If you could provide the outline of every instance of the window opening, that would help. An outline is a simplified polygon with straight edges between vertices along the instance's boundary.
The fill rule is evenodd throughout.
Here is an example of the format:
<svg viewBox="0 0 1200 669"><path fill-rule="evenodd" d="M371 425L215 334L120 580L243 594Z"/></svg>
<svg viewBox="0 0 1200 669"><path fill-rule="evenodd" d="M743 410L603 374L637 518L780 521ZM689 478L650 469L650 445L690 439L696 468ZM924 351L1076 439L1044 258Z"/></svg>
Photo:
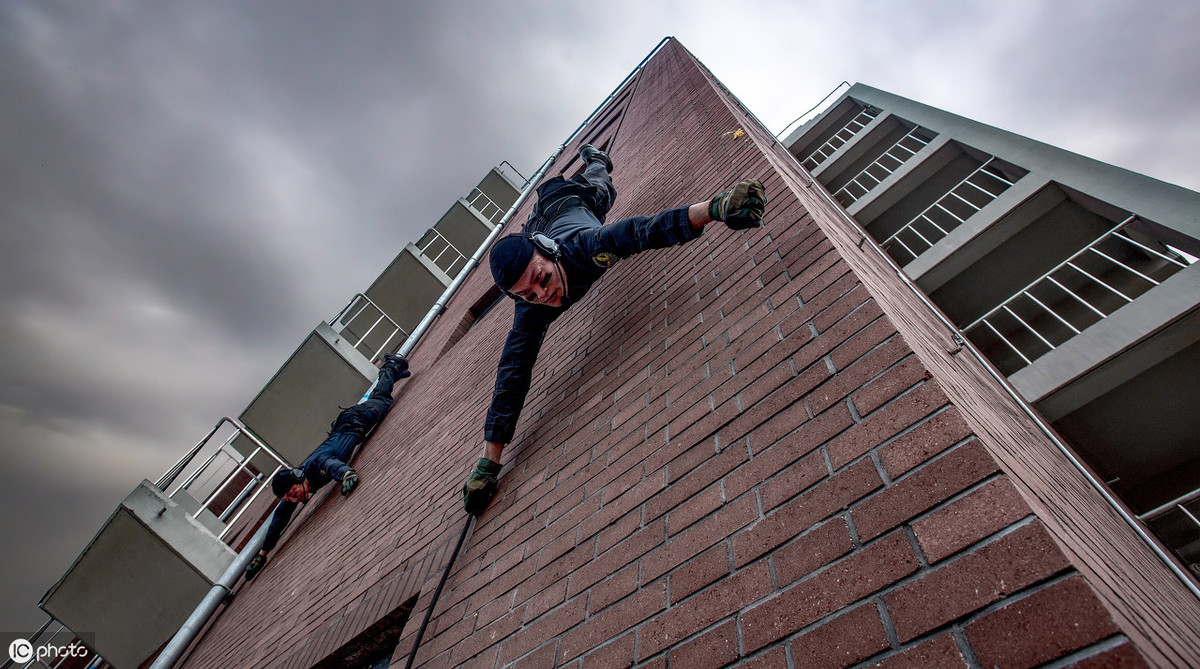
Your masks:
<svg viewBox="0 0 1200 669"><path fill-rule="evenodd" d="M373 669L389 667L406 624L419 596L413 595L401 605L371 625L361 633L314 665L311 669Z"/></svg>
<svg viewBox="0 0 1200 669"><path fill-rule="evenodd" d="M462 320L451 335L438 357L444 355L457 344L460 339L481 319L493 310L504 298L504 293L493 283L484 294L467 310Z"/></svg>

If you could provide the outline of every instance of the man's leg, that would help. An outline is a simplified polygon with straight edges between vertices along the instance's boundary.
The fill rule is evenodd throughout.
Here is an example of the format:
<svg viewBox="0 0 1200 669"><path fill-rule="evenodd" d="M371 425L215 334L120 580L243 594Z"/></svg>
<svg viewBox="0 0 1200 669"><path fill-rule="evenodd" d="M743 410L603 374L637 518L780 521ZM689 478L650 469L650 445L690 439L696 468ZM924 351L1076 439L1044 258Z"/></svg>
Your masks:
<svg viewBox="0 0 1200 669"><path fill-rule="evenodd" d="M602 224L616 197L616 190L611 181L608 156L585 144L580 152L583 157L587 149L591 149L592 159L585 158L585 168L582 173L568 180L561 177L554 177L538 187L538 202L537 209L546 223L553 222L566 210L579 206L589 209ZM599 159L596 154L603 156L603 160Z"/></svg>
<svg viewBox="0 0 1200 669"><path fill-rule="evenodd" d="M350 431L364 435L381 422L394 401L391 394L396 380L409 376L406 362L402 368L392 360L404 361L402 357L389 355L391 359L379 371L377 381L366 400L342 411L331 425L331 433Z"/></svg>
<svg viewBox="0 0 1200 669"><path fill-rule="evenodd" d="M585 157L586 165L584 172L579 176L589 185L588 196L584 199L584 203L602 223L615 200L616 192L611 179L608 157L601 152L591 149L604 159L594 158L589 160ZM585 150L581 149L581 155L585 154Z"/></svg>
<svg viewBox="0 0 1200 669"><path fill-rule="evenodd" d="M368 431L381 421L394 402L391 394L395 383L399 380L411 376L407 361L401 356L389 353L384 356L385 363L379 371L377 378L366 400L346 411L356 410L356 420Z"/></svg>

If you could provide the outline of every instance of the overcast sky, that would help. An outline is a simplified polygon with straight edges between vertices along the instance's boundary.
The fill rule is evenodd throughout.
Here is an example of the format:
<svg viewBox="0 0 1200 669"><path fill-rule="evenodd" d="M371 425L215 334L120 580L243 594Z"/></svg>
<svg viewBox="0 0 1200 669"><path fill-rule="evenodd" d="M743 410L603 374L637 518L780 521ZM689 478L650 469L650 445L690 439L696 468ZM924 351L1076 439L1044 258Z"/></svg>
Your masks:
<svg viewBox="0 0 1200 669"><path fill-rule="evenodd" d="M1200 189L1200 3L1170 1L730 2L380 2L168 2L3 0L0 4L0 487L3 576L0 580L0 631L29 631L45 619L34 606L138 481L158 476L223 415L238 415L314 325L332 316L492 166L508 159L528 176L665 35L675 35L776 133L844 80L861 82L1190 188Z"/></svg>

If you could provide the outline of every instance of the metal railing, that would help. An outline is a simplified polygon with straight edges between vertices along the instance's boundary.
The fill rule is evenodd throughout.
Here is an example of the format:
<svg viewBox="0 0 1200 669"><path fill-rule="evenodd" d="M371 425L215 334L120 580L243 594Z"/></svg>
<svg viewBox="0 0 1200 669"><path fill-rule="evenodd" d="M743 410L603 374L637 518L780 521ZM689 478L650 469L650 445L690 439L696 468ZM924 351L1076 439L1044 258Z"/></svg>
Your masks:
<svg viewBox="0 0 1200 669"><path fill-rule="evenodd" d="M502 173L506 172L510 172L518 177L512 181L519 182L522 184L521 189L528 185L529 179L526 177L508 161L504 160L495 168Z"/></svg>
<svg viewBox="0 0 1200 669"><path fill-rule="evenodd" d="M502 216L506 210L494 202L487 194L477 187L472 189L471 193L465 199L468 205L477 211L491 222L496 223L498 217ZM436 228L432 231L436 232Z"/></svg>
<svg viewBox="0 0 1200 669"><path fill-rule="evenodd" d="M1046 420L1016 389L1005 375L1001 373L974 342L961 341L960 330L933 301L908 275L893 258L872 241L867 232L844 208L837 207L832 196L827 190L818 187L812 191L816 197L824 199L846 226L858 236L860 246L875 250L897 279L910 290L912 296L927 307L932 314L946 329L952 341L957 341L961 348L947 350L951 356L962 350L982 364L983 369L1010 399L1024 416L1052 443L1058 452L1083 479L1086 483L1133 532L1195 598L1200 599L1200 588L1195 577L1184 571L1150 535L1147 526L1136 518L1114 495L1111 488L1098 479L1092 469L1084 464ZM766 126L717 79L716 83L732 99L737 102L741 109L760 126ZM801 167L799 160L780 143L780 147ZM1181 254L1190 265L1200 259ZM804 187L812 188L811 181Z"/></svg>
<svg viewBox="0 0 1200 669"><path fill-rule="evenodd" d="M852 118L840 129L836 132L823 144L807 156L802 162L802 166L807 170L812 171L825 162L830 156L847 143L859 132L877 116L880 110L869 105L860 110L858 114Z"/></svg>
<svg viewBox="0 0 1200 669"><path fill-rule="evenodd" d="M1185 562L1196 577L1200 578L1200 562L1192 550L1192 555L1186 554L1184 549L1188 546L1200 541L1200 518L1187 506L1200 502L1200 488L1197 488L1139 516L1138 519L1148 524L1155 520L1166 520L1163 518L1172 512L1177 512L1188 525L1173 532L1156 532L1171 549Z"/></svg>
<svg viewBox="0 0 1200 669"><path fill-rule="evenodd" d="M284 458L272 449L240 422L226 415L190 455L194 456L209 443L224 423L234 428L201 465L194 470L185 480L173 489L159 487L170 498L181 492L191 495L193 486L200 490L207 488L209 484L218 481L209 492L202 493L203 501L193 496L199 503L199 507L189 514L197 520L206 509L225 525L217 539L222 539L244 512L269 484L271 477L280 470L291 466ZM254 468L249 464L261 454L265 454L276 462L274 469L269 474ZM241 487L225 506L214 510L210 509L231 485L239 485L239 478ZM250 454L245 455L233 447L233 441L239 437L247 439L256 446ZM233 467L227 471L222 471L227 463L232 463ZM187 466L185 462L172 479ZM171 470L159 480L166 479Z"/></svg>
<svg viewBox="0 0 1200 669"><path fill-rule="evenodd" d="M1196 529L1200 532L1200 519L1184 506L1194 501L1200 500L1200 488L1197 488L1166 503L1152 510L1138 516L1139 520L1148 521L1155 519L1164 515L1173 510L1178 510L1195 525Z"/></svg>
<svg viewBox="0 0 1200 669"><path fill-rule="evenodd" d="M940 198L885 240L881 244L902 266L918 257L1013 185L993 163L996 159L993 155Z"/></svg>
<svg viewBox="0 0 1200 669"><path fill-rule="evenodd" d="M845 208L849 206L872 190L890 176L902 165L928 144L933 135L919 126L915 126L846 184L839 189L834 195ZM930 135L927 139L926 134Z"/></svg>
<svg viewBox="0 0 1200 669"><path fill-rule="evenodd" d="M465 265L467 257L435 228L431 228L417 245L420 252L427 257L444 272L449 276L455 276L454 268L461 263Z"/></svg>
<svg viewBox="0 0 1200 669"><path fill-rule="evenodd" d="M995 364L1011 374L1080 333L1084 329L1101 320L1187 266L1187 259L1160 251L1134 239L1124 230L1138 218L1131 216L964 328L962 332L986 350L987 333L1019 359L1006 361L989 354Z"/></svg>
<svg viewBox="0 0 1200 669"><path fill-rule="evenodd" d="M338 333L343 335L352 346L374 362L385 353L391 350L393 341L399 334L403 337L396 343L401 343L410 335L368 297L358 292L351 300L330 322L331 327ZM383 341L380 345L374 346L366 340L376 332L377 328ZM360 326L368 320L372 323L359 334L353 326ZM374 310L368 313L368 309Z"/></svg>
<svg viewBox="0 0 1200 669"><path fill-rule="evenodd" d="M41 627L26 639L34 649L43 648L49 646L70 647L80 638L64 624L50 617ZM97 654L80 641L80 645L87 651L82 655L61 654L51 658L39 659L35 653L31 659L19 664L20 669L39 667L45 669L56 669L62 666L69 660L77 660L81 657L90 659L83 669L94 669L104 664L104 659ZM11 647L8 659L0 665L0 669L7 669L18 666L18 662L12 653ZM55 639L64 633L68 635L65 643L56 643ZM58 628L47 636L43 636L54 623L58 623Z"/></svg>

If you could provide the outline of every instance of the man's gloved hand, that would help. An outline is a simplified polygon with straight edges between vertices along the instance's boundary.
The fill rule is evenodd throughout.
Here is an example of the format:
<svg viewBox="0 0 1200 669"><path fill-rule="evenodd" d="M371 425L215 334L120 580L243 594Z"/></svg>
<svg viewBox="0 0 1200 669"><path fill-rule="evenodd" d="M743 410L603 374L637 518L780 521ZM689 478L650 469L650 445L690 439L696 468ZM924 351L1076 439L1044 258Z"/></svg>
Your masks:
<svg viewBox="0 0 1200 669"><path fill-rule="evenodd" d="M244 575L246 580L252 580L262 569L266 561L266 556L260 553L254 556L254 557L246 567Z"/></svg>
<svg viewBox="0 0 1200 669"><path fill-rule="evenodd" d="M394 376L397 381L411 376L408 366L407 360L402 356L396 354L388 353L384 355L384 366L391 366L395 372Z"/></svg>
<svg viewBox="0 0 1200 669"><path fill-rule="evenodd" d="M762 227L764 210L767 200L764 187L758 180L742 180L731 190L714 196L709 205L709 216L715 220L722 221L731 229L738 230Z"/></svg>
<svg viewBox="0 0 1200 669"><path fill-rule="evenodd" d="M466 512L474 516L480 516L486 510L497 490L497 481L501 468L501 464L485 458L480 458L475 468L463 487L463 501Z"/></svg>

